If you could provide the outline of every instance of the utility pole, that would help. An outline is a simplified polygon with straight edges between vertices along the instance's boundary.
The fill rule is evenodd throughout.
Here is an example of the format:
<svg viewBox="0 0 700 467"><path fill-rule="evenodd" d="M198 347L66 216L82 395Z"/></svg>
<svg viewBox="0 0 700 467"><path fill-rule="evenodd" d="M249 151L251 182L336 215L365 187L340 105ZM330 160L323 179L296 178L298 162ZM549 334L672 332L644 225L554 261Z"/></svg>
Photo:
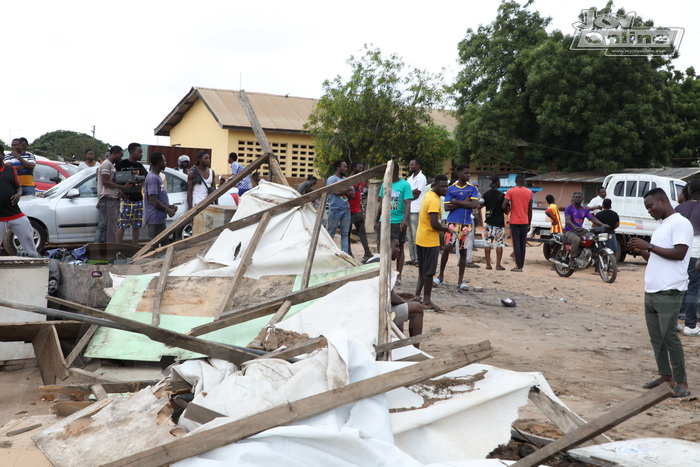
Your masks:
<svg viewBox="0 0 700 467"><path fill-rule="evenodd" d="M95 137L95 125L93 125L92 128L92 136L94 140Z"/></svg>

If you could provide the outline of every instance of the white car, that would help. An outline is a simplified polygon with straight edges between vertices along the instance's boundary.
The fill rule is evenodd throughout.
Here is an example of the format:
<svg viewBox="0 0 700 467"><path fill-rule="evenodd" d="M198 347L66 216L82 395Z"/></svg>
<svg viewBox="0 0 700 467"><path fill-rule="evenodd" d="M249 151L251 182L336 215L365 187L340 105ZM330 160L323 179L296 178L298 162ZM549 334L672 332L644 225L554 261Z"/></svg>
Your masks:
<svg viewBox="0 0 700 467"><path fill-rule="evenodd" d="M23 196L18 204L22 211L29 219L34 229L34 240L37 251L43 251L47 245L86 244L94 241L98 218L97 201L96 169L81 171L49 189L40 196ZM185 175L173 169L168 168L164 169L166 188L170 203L177 206L175 217L166 219L168 224L175 220L187 210L187 179ZM4 249L10 254L15 254L20 242L9 231L3 242ZM182 228L181 234L186 237L191 234L191 223ZM146 230L142 229L142 239L146 239ZM126 238L130 233L130 229L126 232ZM232 197L226 194L221 198Z"/></svg>

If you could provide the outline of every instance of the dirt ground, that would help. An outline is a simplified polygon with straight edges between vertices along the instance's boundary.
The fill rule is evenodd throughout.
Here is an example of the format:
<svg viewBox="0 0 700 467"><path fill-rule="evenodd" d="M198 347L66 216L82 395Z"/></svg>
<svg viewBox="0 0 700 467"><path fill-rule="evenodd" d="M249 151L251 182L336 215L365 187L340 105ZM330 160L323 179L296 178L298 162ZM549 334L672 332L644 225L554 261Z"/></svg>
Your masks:
<svg viewBox="0 0 700 467"><path fill-rule="evenodd" d="M552 388L567 405L586 420L591 420L644 392L640 385L655 378L655 364L644 321L642 307L645 261L631 258L622 265L615 284L605 284L589 270L578 272L569 278L560 278L542 256L541 247L528 247L524 273L509 272L514 263L508 257L512 249L507 247L504 254L506 271L485 270L480 249L473 255L482 268L465 270L471 286L484 287L483 291L458 292L456 258L452 254L446 270L446 283L434 289L433 300L447 311L443 314L426 312L424 330L440 326L441 332L430 341L424 342L422 348L434 355L446 353L458 346L489 339L494 355L483 363L518 371L542 372ZM700 338L680 336L686 353L686 365L693 397L685 399L669 399L606 432L614 439L626 439L642 437L670 437L700 442L700 403L695 395L700 395ZM48 413L53 397L38 388L41 383L36 367L0 373L0 425L25 414L43 415ZM559 437L559 432L533 404L521 409L521 419L515 426L528 432L547 437ZM400 291L414 293L417 267L405 266ZM516 301L517 308L505 308L499 301L508 297ZM77 381L72 377L60 384Z"/></svg>
<svg viewBox="0 0 700 467"><path fill-rule="evenodd" d="M541 246L532 246L527 249L524 273L512 272L511 248L506 247L504 253L506 271L486 270L481 249L473 254L481 269L466 269L465 276L471 286L484 287L482 292L457 290L457 264L455 255L451 255L445 274L445 283L434 289L432 301L446 310L444 314L426 311L424 330L436 326L441 328L440 334L420 347L433 355L445 353L460 345L490 340L494 355L484 363L512 370L541 372L557 395L575 412L589 421L642 394L642 384L656 377L656 367L643 316L644 260L630 257L621 265L616 282L607 285L590 269L577 272L569 278L559 277L542 255ZM700 396L700 338L681 336L692 397L684 399L668 399L607 432L615 440L645 437L668 437L700 442L700 403L696 395ZM517 428L546 437L557 437L559 432L531 402L522 412ZM415 292L417 267L405 266L401 292ZM511 297L518 307L502 307L500 300Z"/></svg>

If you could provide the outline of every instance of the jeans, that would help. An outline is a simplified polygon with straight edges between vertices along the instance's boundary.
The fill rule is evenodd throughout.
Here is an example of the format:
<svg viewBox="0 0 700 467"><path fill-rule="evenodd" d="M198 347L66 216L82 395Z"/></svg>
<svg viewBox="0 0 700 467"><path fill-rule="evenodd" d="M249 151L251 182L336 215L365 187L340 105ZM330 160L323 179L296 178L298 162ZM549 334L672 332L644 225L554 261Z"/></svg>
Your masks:
<svg viewBox="0 0 700 467"><path fill-rule="evenodd" d="M700 290L700 274L696 269L696 264L699 259L690 257L689 263L687 271L689 279L688 289L687 289L681 309L681 315L685 314L685 326L691 328L695 328L697 324L698 297Z"/></svg>
<svg viewBox="0 0 700 467"><path fill-rule="evenodd" d="M104 217L101 210L97 206L98 209L97 224L94 241L96 243L104 243L105 239L105 228Z"/></svg>
<svg viewBox="0 0 700 467"><path fill-rule="evenodd" d="M368 243L365 225L365 215L363 211L351 214L351 227L353 226L356 228L358 237L359 237L364 250L364 257L367 258L372 256ZM349 246L350 255L352 256L350 245Z"/></svg>
<svg viewBox="0 0 700 467"><path fill-rule="evenodd" d="M116 241L117 221L119 216L120 200L117 198L110 198L104 197L99 199L99 208L104 220L105 241L109 243L113 243Z"/></svg>
<svg viewBox="0 0 700 467"><path fill-rule="evenodd" d="M667 290L654 293L645 293L644 305L646 322L657 365L659 376L672 376L676 383L687 382L683 348L676 329L677 316L683 300L684 292L677 290Z"/></svg>
<svg viewBox="0 0 700 467"><path fill-rule="evenodd" d="M417 263L416 237L418 226L419 217L419 213L410 212L409 216L409 220L407 230L407 242L409 245L409 250L410 260Z"/></svg>
<svg viewBox="0 0 700 467"><path fill-rule="evenodd" d="M524 265L527 238L527 234L529 230L529 224L510 224L511 229L514 253L517 268L522 269Z"/></svg>
<svg viewBox="0 0 700 467"><path fill-rule="evenodd" d="M350 255L349 242L349 234L351 226L351 217L349 208L339 209L330 208L328 216L328 225L327 229L332 238L334 238L337 227L340 226L341 236L341 250Z"/></svg>
<svg viewBox="0 0 700 467"><path fill-rule="evenodd" d="M34 186L28 187L30 186L22 186L22 196L32 196L36 195L36 187Z"/></svg>

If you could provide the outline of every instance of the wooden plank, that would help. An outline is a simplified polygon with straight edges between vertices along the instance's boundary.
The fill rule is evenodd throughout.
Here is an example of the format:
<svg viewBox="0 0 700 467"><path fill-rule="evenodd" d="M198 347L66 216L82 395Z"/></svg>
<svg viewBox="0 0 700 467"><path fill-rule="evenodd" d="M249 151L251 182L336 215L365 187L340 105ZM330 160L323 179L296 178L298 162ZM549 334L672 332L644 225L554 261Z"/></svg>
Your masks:
<svg viewBox="0 0 700 467"><path fill-rule="evenodd" d="M40 373L44 384L54 384L58 379L63 380L69 376L55 326L48 326L42 328L32 342Z"/></svg>
<svg viewBox="0 0 700 467"><path fill-rule="evenodd" d="M119 380L104 375L89 371L78 368L70 368L69 371L72 375L82 379L86 378L90 381L94 383L115 382ZM88 392L92 392L91 391L88 387Z"/></svg>
<svg viewBox="0 0 700 467"><path fill-rule="evenodd" d="M66 417L91 405L96 402L92 401L59 401L54 404L51 408L52 412L61 417Z"/></svg>
<svg viewBox="0 0 700 467"><path fill-rule="evenodd" d="M258 357L258 359L267 358L277 358L285 360L296 357L303 354L310 353L316 350L327 347L328 343L324 335L301 342L298 342L286 348L277 350L262 356Z"/></svg>
<svg viewBox="0 0 700 467"><path fill-rule="evenodd" d="M225 417L225 415L191 402L188 404L183 416L188 419L198 423L203 424L207 423L217 418Z"/></svg>
<svg viewBox="0 0 700 467"><path fill-rule="evenodd" d="M587 441L630 418L672 396L673 392L668 385L663 384L639 397L623 404L590 422L571 431L555 441L525 457L512 465L515 467L532 467L537 466L546 461L560 452Z"/></svg>
<svg viewBox="0 0 700 467"><path fill-rule="evenodd" d="M390 238L391 234L390 228L391 198L390 192L392 186L393 172L395 161L388 161L383 180L384 192L381 205L380 244L380 269L378 317L379 321L378 328L378 344L380 347L390 342L389 314L391 309L391 264L392 266ZM376 353L377 360L389 360L390 356L390 352L386 351Z"/></svg>
<svg viewBox="0 0 700 467"><path fill-rule="evenodd" d="M42 424L41 423L37 423L25 427L7 432L5 435L9 437L18 435L26 432L31 431L42 426Z"/></svg>
<svg viewBox="0 0 700 467"><path fill-rule="evenodd" d="M284 425L316 415L359 400L375 396L403 386L408 386L444 374L480 360L491 355L489 341L471 346L463 347L452 353L351 384L267 410L260 413L164 444L123 458L105 465L113 467L121 466L166 465L191 457L234 442L271 428Z"/></svg>
<svg viewBox="0 0 700 467"><path fill-rule="evenodd" d="M230 313L225 314L213 322L198 326L189 331L188 335L194 336L198 336L233 325L271 314L274 309L279 307L286 301L292 301L293 305L322 297L339 288L349 282L359 280L364 280L377 276L379 269L372 269L321 284L302 290L271 299L244 309L235 310Z"/></svg>
<svg viewBox="0 0 700 467"><path fill-rule="evenodd" d="M99 327L96 325L91 325L85 333L77 343L73 349L65 360L65 364L67 368L70 367L75 360L80 354L89 342L95 332Z"/></svg>
<svg viewBox="0 0 700 467"><path fill-rule="evenodd" d="M310 242L307 258L302 276L300 289L307 289L310 279L311 272L320 234L321 229L323 225L322 221L325 213L325 207L328 194L324 193L321 198L314 225Z"/></svg>
<svg viewBox="0 0 700 467"><path fill-rule="evenodd" d="M245 248L244 253L234 274L229 283L229 289L221 303L218 311L214 316L217 318L230 307L234 296L252 260L256 249L266 229L271 217L269 212L264 214L257 227L249 243Z"/></svg>
<svg viewBox="0 0 700 467"><path fill-rule="evenodd" d="M267 325L269 326L273 326L279 322L282 321L293 305L292 300L286 300L280 307L275 314L270 320Z"/></svg>
<svg viewBox="0 0 700 467"><path fill-rule="evenodd" d="M264 154L269 155L268 165L270 169L270 173L275 177L277 183L289 186L289 184L267 139L263 129L251 104L245 91L246 90L240 90L238 94L238 99L248 119Z"/></svg>
<svg viewBox="0 0 700 467"><path fill-rule="evenodd" d="M142 257L175 231L185 225L210 204L226 193L230 189L236 186L242 180L257 170L263 163L267 161L268 155L263 155L247 166L240 172L234 175L226 181L199 203L181 215L178 219L173 222L162 232L156 236L137 252L133 255L132 260L135 261ZM183 240L171 244L175 245Z"/></svg>
<svg viewBox="0 0 700 467"><path fill-rule="evenodd" d="M85 325L79 321L34 321L32 322L0 323L0 342L32 342L36 337L41 329L51 326L54 326L60 338L65 339L77 338L81 328Z"/></svg>
<svg viewBox="0 0 700 467"><path fill-rule="evenodd" d="M127 381L101 382L99 383L107 393L130 393L137 392L149 386L154 386L160 382L152 379L142 381ZM91 385L43 385L38 388L44 392L66 394L79 395L78 396L92 393ZM191 389L192 384L182 380L168 382L165 388L169 391L176 392Z"/></svg>
<svg viewBox="0 0 700 467"><path fill-rule="evenodd" d="M224 229L235 230L252 225L258 222L267 211L273 217L278 214L287 212L294 208L313 201L321 197L325 193L333 192L368 180L382 174L387 165L383 164L342 180L331 185L327 185L323 187L301 196L238 220L234 220L227 224L212 229L207 232L181 240L171 244L175 250L184 249L196 244L217 237ZM162 247L143 254L140 257L152 256L158 254L166 248Z"/></svg>
<svg viewBox="0 0 700 467"><path fill-rule="evenodd" d="M160 314L162 297L164 292L167 278L172 263L174 251L172 246L168 246L159 277L157 282L153 304L151 326L159 326L160 322Z"/></svg>
<svg viewBox="0 0 700 467"><path fill-rule="evenodd" d="M567 433L578 427L585 425L587 422L565 406L557 403L534 386L529 393L529 398L562 432ZM597 436L591 440L593 444L605 444L613 441L612 439L603 434Z"/></svg>
<svg viewBox="0 0 700 467"><path fill-rule="evenodd" d="M103 400L108 398L107 392L105 391L104 387L100 384L96 384L91 386L92 393L93 393L98 401Z"/></svg>
<svg viewBox="0 0 700 467"><path fill-rule="evenodd" d="M404 347L432 339L433 333L430 332L418 335L408 338L390 342L380 345L375 345L375 353L387 352L399 348Z"/></svg>
<svg viewBox="0 0 700 467"><path fill-rule="evenodd" d="M47 296L47 300L70 307L88 315L104 319L126 327L132 332L136 332L144 335L155 341L228 361L238 365L257 357L259 354L245 348L201 339L188 335L157 327L81 305L54 297ZM80 319L81 315L76 315L76 319Z"/></svg>

